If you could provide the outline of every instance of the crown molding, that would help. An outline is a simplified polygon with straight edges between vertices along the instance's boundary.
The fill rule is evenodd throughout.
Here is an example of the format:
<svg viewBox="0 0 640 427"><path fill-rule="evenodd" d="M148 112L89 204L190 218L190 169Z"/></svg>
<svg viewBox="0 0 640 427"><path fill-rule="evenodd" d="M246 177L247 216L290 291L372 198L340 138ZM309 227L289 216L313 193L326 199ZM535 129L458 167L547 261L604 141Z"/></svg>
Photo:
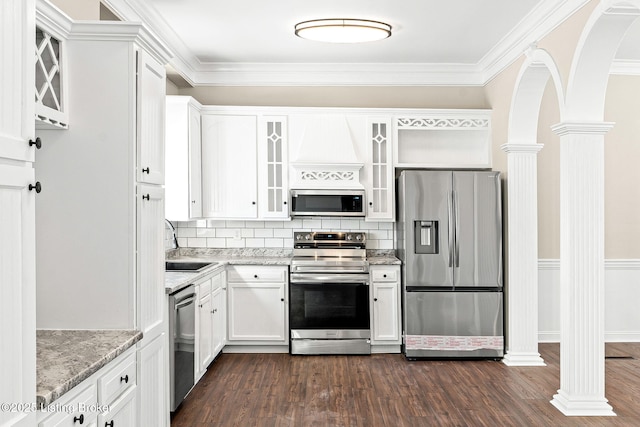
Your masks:
<svg viewBox="0 0 640 427"><path fill-rule="evenodd" d="M484 85L523 54L533 44L542 38L586 4L590 0L545 0L533 10L506 36L476 64L423 64L359 63L355 64L333 63L302 64L298 63L206 63L199 61L175 32L157 12L145 2L130 0L102 0L123 19L142 22L168 46L173 56L168 63L192 86L373 86Z"/></svg>

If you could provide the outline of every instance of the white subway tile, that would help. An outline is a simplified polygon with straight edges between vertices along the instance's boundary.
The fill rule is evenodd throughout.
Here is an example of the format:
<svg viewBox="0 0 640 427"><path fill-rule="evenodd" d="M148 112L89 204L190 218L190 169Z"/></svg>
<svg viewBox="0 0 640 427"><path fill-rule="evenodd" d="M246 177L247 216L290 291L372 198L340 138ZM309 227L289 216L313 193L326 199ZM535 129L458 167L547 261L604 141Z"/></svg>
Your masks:
<svg viewBox="0 0 640 427"><path fill-rule="evenodd" d="M225 228L226 226L226 222L223 220L208 220L207 223L208 228Z"/></svg>
<svg viewBox="0 0 640 427"><path fill-rule="evenodd" d="M265 227L275 229L284 228L284 222L282 221L267 221L269 222L265 222Z"/></svg>
<svg viewBox="0 0 640 427"><path fill-rule="evenodd" d="M275 231L271 228L264 228L262 229L255 229L254 232L254 236L256 237L260 237L264 238L273 237Z"/></svg>
<svg viewBox="0 0 640 427"><path fill-rule="evenodd" d="M207 247L207 239L205 238L188 238L188 247L192 247L205 248Z"/></svg>
<svg viewBox="0 0 640 427"><path fill-rule="evenodd" d="M229 248L241 248L245 247L245 239L241 239L227 238L226 241L226 247Z"/></svg>
<svg viewBox="0 0 640 427"><path fill-rule="evenodd" d="M261 238L247 238L249 239L245 239L246 245L246 247L251 248L261 248L265 247L265 239Z"/></svg>
<svg viewBox="0 0 640 427"><path fill-rule="evenodd" d="M379 223L377 222L367 222L363 220L360 223L360 227L361 229L370 230L377 230L379 227Z"/></svg>
<svg viewBox="0 0 640 427"><path fill-rule="evenodd" d="M304 219L302 222L302 227L305 229L322 229L322 222L321 220L311 219Z"/></svg>
<svg viewBox="0 0 640 427"><path fill-rule="evenodd" d="M198 228L206 228L207 226L207 220L196 220L196 225L194 225Z"/></svg>
<svg viewBox="0 0 640 427"><path fill-rule="evenodd" d="M196 231L197 237L216 237L216 229L214 228L197 228Z"/></svg>
<svg viewBox="0 0 640 427"><path fill-rule="evenodd" d="M360 228L360 221L355 219L341 219L340 222L340 226L341 230L359 230Z"/></svg>
<svg viewBox="0 0 640 427"><path fill-rule="evenodd" d="M176 233L178 237L196 237L196 228L176 228Z"/></svg>
<svg viewBox="0 0 640 427"><path fill-rule="evenodd" d="M379 241L377 240L367 240L366 243L366 249L379 249L379 244L378 246Z"/></svg>
<svg viewBox="0 0 640 427"><path fill-rule="evenodd" d="M245 221L235 220L227 220L226 223L226 227L229 228L243 228L246 226Z"/></svg>
<svg viewBox="0 0 640 427"><path fill-rule="evenodd" d="M283 239L283 247L286 248L293 248L294 242L294 240L292 239Z"/></svg>
<svg viewBox="0 0 640 427"><path fill-rule="evenodd" d="M210 248L226 248L226 239L224 238L207 238L207 247Z"/></svg>
<svg viewBox="0 0 640 427"><path fill-rule="evenodd" d="M377 240L389 239L388 232L387 230L368 230L367 233L367 237L368 239Z"/></svg>
<svg viewBox="0 0 640 427"><path fill-rule="evenodd" d="M290 228L296 230L302 228L302 219L296 218L290 221L286 221L282 223L285 228Z"/></svg>
<svg viewBox="0 0 640 427"><path fill-rule="evenodd" d="M339 231L341 228L341 221L338 219L322 219L322 227L324 230L335 231Z"/></svg>
<svg viewBox="0 0 640 427"><path fill-rule="evenodd" d="M273 237L280 238L293 238L293 231L294 230L286 228L288 229L274 229L273 232Z"/></svg>
<svg viewBox="0 0 640 427"><path fill-rule="evenodd" d="M379 222L378 224L378 228L381 229L393 230L394 223L392 222Z"/></svg>
<svg viewBox="0 0 640 427"><path fill-rule="evenodd" d="M185 227L183 228L192 227L196 227L197 221L193 220L195 221L182 221L175 223L174 222L174 226L179 227Z"/></svg>
<svg viewBox="0 0 640 427"><path fill-rule="evenodd" d="M180 238L179 236L178 241L178 245L181 247L188 247L188 239L186 238Z"/></svg>
<svg viewBox="0 0 640 427"><path fill-rule="evenodd" d="M241 229L239 228L221 228L216 230L216 237L235 238L237 237L235 236L241 236Z"/></svg>
<svg viewBox="0 0 640 427"><path fill-rule="evenodd" d="M379 240L378 243L378 249L394 249L393 240Z"/></svg>
<svg viewBox="0 0 640 427"><path fill-rule="evenodd" d="M241 237L244 238L250 238L254 237L254 229L252 228L245 228L241 229Z"/></svg>
<svg viewBox="0 0 640 427"><path fill-rule="evenodd" d="M247 222L247 227L256 228L264 228L265 226L265 222L263 221L250 221L252 222Z"/></svg>
<svg viewBox="0 0 640 427"><path fill-rule="evenodd" d="M283 244L283 239L271 238L267 238L264 242L264 247L271 248L280 248L284 247Z"/></svg>

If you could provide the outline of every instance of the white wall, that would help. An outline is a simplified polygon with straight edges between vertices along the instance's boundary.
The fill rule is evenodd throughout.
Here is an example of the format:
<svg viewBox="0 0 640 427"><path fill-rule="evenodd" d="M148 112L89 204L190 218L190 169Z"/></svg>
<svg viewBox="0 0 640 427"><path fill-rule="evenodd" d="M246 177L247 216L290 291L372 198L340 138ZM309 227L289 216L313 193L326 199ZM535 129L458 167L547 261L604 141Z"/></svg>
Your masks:
<svg viewBox="0 0 640 427"><path fill-rule="evenodd" d="M220 221L204 220L174 223L177 227L178 242L180 247L213 248L276 248L293 249L293 231L365 231L367 239L366 245L367 249L393 249L393 223L385 222L366 222L360 219L338 219L327 217L322 217L317 219L294 219L290 221Z"/></svg>

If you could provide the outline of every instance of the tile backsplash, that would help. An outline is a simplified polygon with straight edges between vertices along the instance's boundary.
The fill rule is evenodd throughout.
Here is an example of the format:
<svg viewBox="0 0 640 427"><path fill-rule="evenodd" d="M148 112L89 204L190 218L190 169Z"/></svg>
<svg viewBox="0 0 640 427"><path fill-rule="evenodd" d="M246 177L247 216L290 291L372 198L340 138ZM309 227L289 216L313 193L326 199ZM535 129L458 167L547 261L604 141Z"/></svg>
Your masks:
<svg viewBox="0 0 640 427"><path fill-rule="evenodd" d="M367 236L366 249L393 249L393 222L369 222L359 219L349 219L326 217L310 219L293 219L289 221L246 221L202 220L183 222L175 222L179 247L208 248L293 248L293 231L365 231Z"/></svg>

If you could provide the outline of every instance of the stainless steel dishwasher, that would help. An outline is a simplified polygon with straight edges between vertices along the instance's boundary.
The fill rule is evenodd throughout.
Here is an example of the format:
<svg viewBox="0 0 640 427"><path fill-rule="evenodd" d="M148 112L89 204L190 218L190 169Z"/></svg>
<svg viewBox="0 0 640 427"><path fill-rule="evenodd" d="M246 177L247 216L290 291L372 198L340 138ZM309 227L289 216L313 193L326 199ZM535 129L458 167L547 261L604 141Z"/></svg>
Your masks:
<svg viewBox="0 0 640 427"><path fill-rule="evenodd" d="M196 297L194 284L169 295L169 319L170 349L171 411L173 413L194 386L195 372L195 317Z"/></svg>

